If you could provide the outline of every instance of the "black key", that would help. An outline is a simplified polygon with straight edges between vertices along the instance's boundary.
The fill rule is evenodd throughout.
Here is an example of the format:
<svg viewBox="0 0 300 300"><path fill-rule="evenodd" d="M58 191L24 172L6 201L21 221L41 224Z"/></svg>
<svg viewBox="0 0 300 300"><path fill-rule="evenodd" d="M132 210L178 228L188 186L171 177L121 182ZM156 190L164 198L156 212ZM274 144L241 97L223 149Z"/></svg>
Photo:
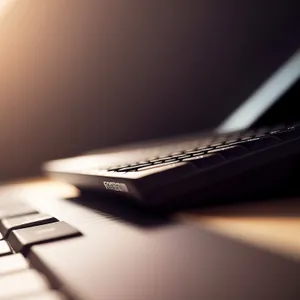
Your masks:
<svg viewBox="0 0 300 300"><path fill-rule="evenodd" d="M164 160L172 157L169 156L171 155L162 155L157 158L159 158Z"/></svg>
<svg viewBox="0 0 300 300"><path fill-rule="evenodd" d="M119 169L119 167L113 167L106 169L111 172L118 171Z"/></svg>
<svg viewBox="0 0 300 300"><path fill-rule="evenodd" d="M197 151L197 148L188 148L190 149L186 149L184 152L184 154L187 154L191 152ZM201 148L200 146L199 148Z"/></svg>
<svg viewBox="0 0 300 300"><path fill-rule="evenodd" d="M228 145L240 145L246 148L251 151L255 151L270 147L280 143L280 141L278 138L272 137L265 137L261 138L255 138L245 141L241 141L234 143Z"/></svg>
<svg viewBox="0 0 300 300"><path fill-rule="evenodd" d="M19 229L34 226L41 225L49 223L57 222L58 220L55 218L49 215L41 213L37 213L35 214L27 215L18 217L3 219L0 223L0 230L3 235L6 236L13 230L15 229Z"/></svg>
<svg viewBox="0 0 300 300"><path fill-rule="evenodd" d="M172 153L171 156L174 157L174 156L177 157L179 155L183 154L183 151L177 151L179 152Z"/></svg>
<svg viewBox="0 0 300 300"><path fill-rule="evenodd" d="M159 158L153 158L149 160L149 162L154 163L165 161L163 159Z"/></svg>
<svg viewBox="0 0 300 300"><path fill-rule="evenodd" d="M48 291L50 287L48 282L44 276L33 269L28 270L11 274L1 277L0 284L0 299L15 299L15 298L41 292Z"/></svg>
<svg viewBox="0 0 300 300"><path fill-rule="evenodd" d="M300 130L299 128L297 129L285 130L283 131L272 133L271 134L277 137L282 140L288 140L298 138L300 137Z"/></svg>
<svg viewBox="0 0 300 300"><path fill-rule="evenodd" d="M255 135L247 135L240 138L241 141L245 141L255 138Z"/></svg>
<svg viewBox="0 0 300 300"><path fill-rule="evenodd" d="M118 172L128 172L135 171L139 168L144 167L151 165L151 163L144 163L146 164L142 164L138 165L138 164L123 168L119 169Z"/></svg>
<svg viewBox="0 0 300 300"><path fill-rule="evenodd" d="M160 164L156 164L138 169L138 171L146 171L154 169L156 169L167 166L168 167L177 167L177 162L178 164L179 166L180 162L178 162L175 160L173 162L173 160L170 162L165 162Z"/></svg>
<svg viewBox="0 0 300 300"><path fill-rule="evenodd" d="M214 148L210 146L206 146L204 147L199 147L195 149L197 150L196 151L204 151L202 152L208 151L213 149ZM186 153L190 153L190 152L186 152ZM192 152L194 152L195 150L193 151Z"/></svg>
<svg viewBox="0 0 300 300"><path fill-rule="evenodd" d="M168 163L173 162L173 163L177 161L177 159L175 158L170 158L172 159L168 159L164 161L164 163Z"/></svg>
<svg viewBox="0 0 300 300"><path fill-rule="evenodd" d="M250 152L245 148L237 145L238 146L224 146L214 150L209 151L208 153L218 153L225 157L227 159L234 159L241 156L246 154Z"/></svg>
<svg viewBox="0 0 300 300"><path fill-rule="evenodd" d="M258 138L267 137L267 134L265 133L257 133L255 136L255 138Z"/></svg>
<svg viewBox="0 0 300 300"><path fill-rule="evenodd" d="M16 254L12 255L8 255L0 258L0 277L8 274L26 270L27 269L29 269L29 264L22 254Z"/></svg>
<svg viewBox="0 0 300 300"><path fill-rule="evenodd" d="M296 122L296 124L289 125L288 124L287 129L300 129L300 123L297 124Z"/></svg>
<svg viewBox="0 0 300 300"><path fill-rule="evenodd" d="M78 230L64 222L57 222L54 223L32 227L22 229L14 230L8 235L8 240L12 247L17 253L21 251L26 253L29 247L33 245L38 244L49 242L62 239L78 236L82 235Z"/></svg>
<svg viewBox="0 0 300 300"><path fill-rule="evenodd" d="M198 168L193 164L190 163L177 161L178 162L165 163L142 168L137 172L133 175L138 175L142 186L145 189L161 186L163 187L165 185L175 181L177 182L184 178L186 178L198 172Z"/></svg>
<svg viewBox="0 0 300 300"><path fill-rule="evenodd" d="M210 145L211 148L214 148L222 145L226 142L224 141L220 141L222 142L215 142Z"/></svg>
<svg viewBox="0 0 300 300"><path fill-rule="evenodd" d="M232 139L228 139L225 144L231 144L239 141L239 139L234 138Z"/></svg>
<svg viewBox="0 0 300 300"><path fill-rule="evenodd" d="M0 242L0 256L2 256L7 255L12 253L12 252L7 242L3 240L1 241Z"/></svg>
<svg viewBox="0 0 300 300"><path fill-rule="evenodd" d="M199 156L205 154L205 151L196 151L192 153L189 153L193 156Z"/></svg>
<svg viewBox="0 0 300 300"><path fill-rule="evenodd" d="M197 155L204 154L206 151L213 150L213 148L205 148L210 150L198 150L198 149L191 151L186 152L186 154L193 155Z"/></svg>
<svg viewBox="0 0 300 300"><path fill-rule="evenodd" d="M205 155L197 156L189 158L183 160L184 162L188 162L192 163L201 169L208 168L223 162L226 161L224 157L222 155L218 154L203 154Z"/></svg>
<svg viewBox="0 0 300 300"><path fill-rule="evenodd" d="M183 159L191 157L191 154L184 154L177 157L178 160L183 160Z"/></svg>
<svg viewBox="0 0 300 300"><path fill-rule="evenodd" d="M0 220L5 218L31 214L37 212L35 209L28 205L24 203L20 202L14 202L14 203L2 205L0 205Z"/></svg>
<svg viewBox="0 0 300 300"><path fill-rule="evenodd" d="M125 168L130 166L127 164L125 165L120 165L111 167L106 170L111 171L119 171L119 169Z"/></svg>

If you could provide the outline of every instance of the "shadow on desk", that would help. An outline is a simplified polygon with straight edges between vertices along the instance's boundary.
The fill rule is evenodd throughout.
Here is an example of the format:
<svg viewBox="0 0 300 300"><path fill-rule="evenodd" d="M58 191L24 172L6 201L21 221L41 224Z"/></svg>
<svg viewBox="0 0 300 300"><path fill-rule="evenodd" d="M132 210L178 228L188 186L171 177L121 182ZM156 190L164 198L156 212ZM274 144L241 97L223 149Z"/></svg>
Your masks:
<svg viewBox="0 0 300 300"><path fill-rule="evenodd" d="M237 239L253 246L256 246L281 255L300 261L300 197L289 197L278 199L272 199L257 201L241 202L230 203L214 206L205 206L196 208L192 210L181 210L174 212L153 211L127 203L120 203L124 200L101 196L99 193L89 195L85 194L80 195L79 190L70 185L45 179L41 180L34 180L28 181L2 188L2 196L8 197L10 195L17 196L20 194L26 198L34 198L38 204L45 194L49 199L56 198L60 199L63 198L78 205L86 207L112 218L138 226L146 230L166 226L171 226L180 222L187 222L230 238Z"/></svg>
<svg viewBox="0 0 300 300"><path fill-rule="evenodd" d="M107 193L101 193L94 191L84 191L78 197L72 198L73 197L65 199L78 205L83 206L106 215L112 218L139 226L145 228L152 228L154 227L170 225L176 222L172 215L169 212L165 211L146 208L129 201L123 197L119 197L113 194Z"/></svg>

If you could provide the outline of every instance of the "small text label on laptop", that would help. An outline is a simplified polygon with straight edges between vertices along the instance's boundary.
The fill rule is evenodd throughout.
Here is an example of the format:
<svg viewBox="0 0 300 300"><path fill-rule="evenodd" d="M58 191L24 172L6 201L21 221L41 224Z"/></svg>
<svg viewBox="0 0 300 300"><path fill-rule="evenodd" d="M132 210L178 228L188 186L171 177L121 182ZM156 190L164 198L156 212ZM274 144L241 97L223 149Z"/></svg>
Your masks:
<svg viewBox="0 0 300 300"><path fill-rule="evenodd" d="M129 192L127 187L124 183L110 182L104 181L103 183L105 187L107 190L111 190L121 192Z"/></svg>

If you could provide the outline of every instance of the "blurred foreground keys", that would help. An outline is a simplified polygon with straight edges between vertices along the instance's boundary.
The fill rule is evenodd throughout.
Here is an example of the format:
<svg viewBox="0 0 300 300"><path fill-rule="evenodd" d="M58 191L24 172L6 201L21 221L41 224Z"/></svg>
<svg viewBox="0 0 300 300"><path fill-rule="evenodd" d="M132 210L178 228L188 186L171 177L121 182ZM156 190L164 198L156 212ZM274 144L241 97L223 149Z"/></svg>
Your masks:
<svg viewBox="0 0 300 300"><path fill-rule="evenodd" d="M34 213L36 213L36 210L30 206L24 203L20 202L12 202L14 203L9 203L1 204L0 207L0 220L4 218L13 217L22 215L26 215Z"/></svg>
<svg viewBox="0 0 300 300"><path fill-rule="evenodd" d="M16 297L7 299L4 300L67 300L63 295L58 292L52 291L51 292L47 292L39 293L38 294L34 293L35 294L20 297Z"/></svg>
<svg viewBox="0 0 300 300"><path fill-rule="evenodd" d="M2 240L1 242L0 240L0 256L11 254L12 252L9 246L6 241Z"/></svg>
<svg viewBox="0 0 300 300"><path fill-rule="evenodd" d="M16 272L23 271L27 269L29 269L29 264L22 254L16 254L12 255L8 255L0 258L0 279L1 281L1 276Z"/></svg>
<svg viewBox="0 0 300 300"><path fill-rule="evenodd" d="M24 296L40 292L48 291L49 287L48 282L43 275L34 270L30 269L25 271L19 272L13 274L0 277L0 299L10 299L16 297Z"/></svg>

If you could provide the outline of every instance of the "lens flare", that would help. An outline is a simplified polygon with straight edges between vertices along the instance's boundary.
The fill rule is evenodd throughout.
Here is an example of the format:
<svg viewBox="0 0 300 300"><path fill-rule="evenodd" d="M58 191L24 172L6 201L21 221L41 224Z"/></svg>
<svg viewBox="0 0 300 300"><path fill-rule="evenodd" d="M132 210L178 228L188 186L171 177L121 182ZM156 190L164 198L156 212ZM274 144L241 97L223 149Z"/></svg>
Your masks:
<svg viewBox="0 0 300 300"><path fill-rule="evenodd" d="M17 0L0 0L0 19L4 16L8 14L6 13L10 10L8 8Z"/></svg>

